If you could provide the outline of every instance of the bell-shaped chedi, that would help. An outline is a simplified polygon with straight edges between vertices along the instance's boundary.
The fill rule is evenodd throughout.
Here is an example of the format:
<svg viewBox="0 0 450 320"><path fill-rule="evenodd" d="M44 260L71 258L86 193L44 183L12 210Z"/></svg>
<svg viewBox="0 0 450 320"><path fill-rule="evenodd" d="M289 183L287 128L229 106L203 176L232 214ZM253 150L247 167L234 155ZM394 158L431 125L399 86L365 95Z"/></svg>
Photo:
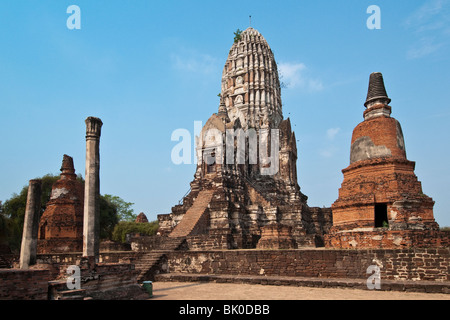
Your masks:
<svg viewBox="0 0 450 320"><path fill-rule="evenodd" d="M339 198L332 204L333 226L330 230L330 234L326 235L326 245L331 247L384 248L404 247L426 245L430 243L436 243L436 232L439 228L434 219L433 212L434 201L423 193L421 184L414 173L415 162L407 160L404 139L400 123L390 115L392 110L389 104L391 100L386 93L382 73L371 73L370 78L367 98L365 104L364 121L357 125L353 132L351 144L350 165L342 171L344 175L344 180L339 191Z"/></svg>
<svg viewBox="0 0 450 320"><path fill-rule="evenodd" d="M38 253L70 252L82 252L83 226L83 218L84 188L83 183L77 180L74 167L73 160L70 156L64 155L62 163L60 179L53 184L50 199L47 203L46 209L41 217L39 225L38 248Z"/></svg>
<svg viewBox="0 0 450 320"><path fill-rule="evenodd" d="M296 246L315 246L321 239L324 224L320 223L331 218L330 210L318 208L312 210L307 205L307 198L300 190L297 179L297 148L295 135L292 130L289 118L283 120L280 84L277 67L273 52L264 37L255 29L249 28L242 32L231 47L222 73L221 90L218 112L213 114L205 124L196 140L197 168L189 191L180 204L173 207L171 215L159 215L159 234L175 238L197 236L196 241L202 237L202 244L210 243L217 248L255 248L265 226L275 225L274 230L287 226Z"/></svg>

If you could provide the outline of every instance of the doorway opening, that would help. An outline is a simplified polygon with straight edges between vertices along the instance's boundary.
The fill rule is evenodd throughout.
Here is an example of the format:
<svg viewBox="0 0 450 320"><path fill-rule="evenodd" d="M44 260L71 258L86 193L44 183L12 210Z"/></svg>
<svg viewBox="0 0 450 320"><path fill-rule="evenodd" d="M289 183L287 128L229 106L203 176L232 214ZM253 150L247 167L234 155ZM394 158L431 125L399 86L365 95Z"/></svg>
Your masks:
<svg viewBox="0 0 450 320"><path fill-rule="evenodd" d="M388 227L389 225L387 214L387 204L375 204L375 226L376 228L383 227Z"/></svg>

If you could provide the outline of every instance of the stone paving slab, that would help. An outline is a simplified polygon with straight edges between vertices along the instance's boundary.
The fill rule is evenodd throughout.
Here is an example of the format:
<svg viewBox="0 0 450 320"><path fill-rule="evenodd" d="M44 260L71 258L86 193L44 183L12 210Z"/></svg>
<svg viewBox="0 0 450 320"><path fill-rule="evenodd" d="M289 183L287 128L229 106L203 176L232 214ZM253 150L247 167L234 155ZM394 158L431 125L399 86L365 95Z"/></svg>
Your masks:
<svg viewBox="0 0 450 320"><path fill-rule="evenodd" d="M178 273L169 273L165 274L160 274L155 276L155 281L162 281L167 282L171 281L184 282L205 282L226 283L255 284L284 286L289 286L327 288L349 288L367 290L367 279L328 278L296 277L268 276L240 275L214 275L200 274ZM421 292L426 293L435 293L450 294L450 282L420 281L397 281L381 279L381 291Z"/></svg>
<svg viewBox="0 0 450 320"><path fill-rule="evenodd" d="M164 300L178 303L170 304L171 310L187 303L191 305L214 305L219 307L224 304L270 304L271 314L276 315L278 319L283 319L280 314L291 315L298 311L299 300L365 300L371 303L376 300L410 300L417 304L417 300L450 301L450 294L411 292L389 291L330 287L324 288L300 286L279 286L255 284L224 283L208 282L163 282L159 281L153 283L153 297L148 300L156 302L155 306L159 306L158 302ZM411 309L404 305L392 305L393 308L388 307L389 313L402 311L399 317L406 318L405 311L411 310L411 320L415 314L412 310L417 310L417 305ZM335 317L336 304L329 308L325 305L321 305L320 314L324 316L324 312L330 312L330 317ZM372 310L374 304L368 304L366 310ZM310 307L309 301L305 306Z"/></svg>

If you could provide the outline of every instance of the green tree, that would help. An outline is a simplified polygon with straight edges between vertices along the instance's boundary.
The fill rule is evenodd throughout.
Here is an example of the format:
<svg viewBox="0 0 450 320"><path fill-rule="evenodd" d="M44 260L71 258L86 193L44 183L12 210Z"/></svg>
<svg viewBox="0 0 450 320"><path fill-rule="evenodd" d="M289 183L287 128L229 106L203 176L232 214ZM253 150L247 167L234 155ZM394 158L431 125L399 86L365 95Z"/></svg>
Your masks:
<svg viewBox="0 0 450 320"><path fill-rule="evenodd" d="M20 245L27 199L28 189L28 184L22 188L19 194L14 193L11 198L5 201L2 207L3 216L9 219L10 223L9 227L14 234L13 247L17 247L17 239ZM53 184L61 177L58 175L47 174L40 178L41 182L41 188L42 192L41 199L41 205L40 216L45 210L48 202L50 198ZM84 183L84 181L80 175L76 178Z"/></svg>
<svg viewBox="0 0 450 320"><path fill-rule="evenodd" d="M126 221L131 222L136 220L137 215L133 213L135 212L134 211L131 207L135 204L134 203L126 202L122 199L120 197L107 194L106 193L103 197L109 204L117 209L117 214L120 222L121 221Z"/></svg>
<svg viewBox="0 0 450 320"><path fill-rule="evenodd" d="M14 193L11 198L3 202L0 206L0 241L8 244L11 249L17 253L20 249L28 189L28 184L22 188L19 194ZM115 225L121 220L121 215L125 217L131 218L133 214L130 210L131 203L128 203L118 197L109 195L100 195L100 239L111 239ZM42 194L40 215L44 212L51 195L52 185L61 177L58 175L47 174L41 178L42 182ZM85 182L80 174L77 179L83 183Z"/></svg>
<svg viewBox="0 0 450 320"><path fill-rule="evenodd" d="M155 235L157 231L159 226L158 221L154 221L147 223L138 223L134 222L120 221L115 227L112 236L112 240L124 243L126 242L126 234L137 234L149 236Z"/></svg>
<svg viewBox="0 0 450 320"><path fill-rule="evenodd" d="M109 202L104 196L100 196L100 236L99 234L100 239L111 239L113 231L115 226L120 220L118 214L118 208Z"/></svg>
<svg viewBox="0 0 450 320"><path fill-rule="evenodd" d="M241 35L243 31L239 29L237 29L235 33L234 31L235 38L234 36L234 42L236 43L241 40Z"/></svg>

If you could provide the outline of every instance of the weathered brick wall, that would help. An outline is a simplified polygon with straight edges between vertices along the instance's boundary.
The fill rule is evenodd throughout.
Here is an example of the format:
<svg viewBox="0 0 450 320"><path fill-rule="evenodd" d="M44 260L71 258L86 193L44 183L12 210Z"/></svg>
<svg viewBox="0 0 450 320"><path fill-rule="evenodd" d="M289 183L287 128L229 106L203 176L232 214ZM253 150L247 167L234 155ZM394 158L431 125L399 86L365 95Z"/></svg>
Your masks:
<svg viewBox="0 0 450 320"><path fill-rule="evenodd" d="M171 252L168 256L169 272L212 274L253 275L292 276L304 277L343 278L367 278L366 269L371 265L378 265L381 269L381 277L385 279L450 281L449 272L450 248L436 249L419 249L387 250L382 249L376 250L271 250L238 250L216 251Z"/></svg>
<svg viewBox="0 0 450 320"><path fill-rule="evenodd" d="M50 270L32 270L10 269L0 269L0 300L47 300L48 288L48 282L50 279Z"/></svg>
<svg viewBox="0 0 450 320"><path fill-rule="evenodd" d="M81 289L86 289L86 295L95 299L105 300L126 299L138 299L145 298L146 294L137 283L137 276L139 272L135 269L133 261L142 253L116 252L118 253L106 253L100 256L102 261L107 263L100 263L92 270L81 266ZM68 277L66 271L69 265L75 265L79 264L81 258L81 254L43 254L38 256L38 262L43 263L39 266L46 270L34 269L27 270L15 269L4 269L0 270L0 300L48 300L49 282L57 279L62 280Z"/></svg>
<svg viewBox="0 0 450 320"><path fill-rule="evenodd" d="M50 265L54 264L67 265L75 265L79 264L82 257L81 253L58 253L53 254L37 254L37 264L46 264ZM136 252L131 251L127 252L101 252L99 255L99 263L117 263L133 261L141 256L144 252Z"/></svg>
<svg viewBox="0 0 450 320"><path fill-rule="evenodd" d="M271 224L273 225L268 225L261 228L261 237L258 242L256 247L259 249L292 249L296 248L294 240L292 237L292 227L288 226L281 225L275 224L277 225Z"/></svg>
<svg viewBox="0 0 450 320"><path fill-rule="evenodd" d="M389 150L392 157L406 158L406 153L404 149L400 147L398 142L399 136L403 139L399 123L396 119L389 117L379 117L364 121L357 125L354 130L352 136L352 145L359 139L362 137L370 137L370 138L375 146L384 146Z"/></svg>
<svg viewBox="0 0 450 320"><path fill-rule="evenodd" d="M423 248L430 247L450 247L450 232L446 231L428 230L380 230L378 231L351 231L325 235L325 246L331 248L376 248L393 249L409 247Z"/></svg>
<svg viewBox="0 0 450 320"><path fill-rule="evenodd" d="M222 249L228 249L229 245L228 244L230 237L226 234L207 234L203 235L188 236L186 239L189 250L201 250Z"/></svg>
<svg viewBox="0 0 450 320"><path fill-rule="evenodd" d="M96 265L95 270L81 269L81 288L86 290L86 295L98 300L114 300L147 298L148 296L137 283L137 276L139 272L134 269L134 265L117 263L118 264L102 264Z"/></svg>
<svg viewBox="0 0 450 320"><path fill-rule="evenodd" d="M146 251L158 249L163 243L166 239L166 237L156 236L138 236L140 235L131 237L129 241L131 246L131 250L136 251Z"/></svg>
<svg viewBox="0 0 450 320"><path fill-rule="evenodd" d="M127 243L122 243L114 241L106 240L100 242L100 251L103 252L123 251L130 251L131 249L131 245Z"/></svg>

